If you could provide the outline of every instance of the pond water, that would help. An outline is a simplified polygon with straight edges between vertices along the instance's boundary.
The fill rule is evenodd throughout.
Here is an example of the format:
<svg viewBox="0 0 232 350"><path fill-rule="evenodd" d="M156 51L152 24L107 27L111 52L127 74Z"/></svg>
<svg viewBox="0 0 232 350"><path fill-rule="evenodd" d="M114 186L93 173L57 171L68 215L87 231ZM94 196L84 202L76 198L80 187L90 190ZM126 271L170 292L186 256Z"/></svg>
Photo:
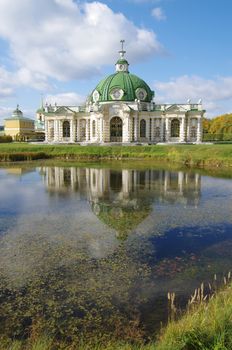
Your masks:
<svg viewBox="0 0 232 350"><path fill-rule="evenodd" d="M232 247L232 180L201 175L196 172L173 171L161 169L122 165L86 166L51 166L46 164L42 166L0 168L0 333L15 338L26 337L33 326L46 331L55 337L73 340L78 336L113 336L122 339L149 337L160 328L160 324L166 322L168 317L167 292L175 292L178 307L183 307L191 294L203 282L208 283L216 273L218 280L231 269Z"/></svg>

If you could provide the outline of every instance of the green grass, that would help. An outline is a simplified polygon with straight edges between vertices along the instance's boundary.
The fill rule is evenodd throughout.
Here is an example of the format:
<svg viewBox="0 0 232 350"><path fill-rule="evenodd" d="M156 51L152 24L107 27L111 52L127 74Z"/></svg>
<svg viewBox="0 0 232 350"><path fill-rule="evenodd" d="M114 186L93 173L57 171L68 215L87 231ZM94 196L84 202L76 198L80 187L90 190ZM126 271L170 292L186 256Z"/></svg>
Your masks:
<svg viewBox="0 0 232 350"><path fill-rule="evenodd" d="M188 311L179 321L170 323L164 331L156 348L156 350L202 350L228 350L232 349L232 286L230 285L218 293L207 303L204 302Z"/></svg>
<svg viewBox="0 0 232 350"><path fill-rule="evenodd" d="M140 344L123 343L115 341L111 343L85 343L81 342L73 344L60 343L46 336L38 336L23 342L0 339L0 350L54 350L59 349L74 350L232 350L232 284L228 285L210 299L209 302L200 302L192 306L188 310L179 320L170 322L166 328L161 333L157 341L152 341L148 344L144 345Z"/></svg>
<svg viewBox="0 0 232 350"><path fill-rule="evenodd" d="M68 145L40 145L17 143L12 144L0 144L0 161L5 162L9 162L22 160L49 159L81 160L118 159L151 159L157 161L170 162L180 164L187 166L195 167L214 166L212 167L232 166L232 144L223 145L219 144L211 145L162 145L140 146L90 146Z"/></svg>

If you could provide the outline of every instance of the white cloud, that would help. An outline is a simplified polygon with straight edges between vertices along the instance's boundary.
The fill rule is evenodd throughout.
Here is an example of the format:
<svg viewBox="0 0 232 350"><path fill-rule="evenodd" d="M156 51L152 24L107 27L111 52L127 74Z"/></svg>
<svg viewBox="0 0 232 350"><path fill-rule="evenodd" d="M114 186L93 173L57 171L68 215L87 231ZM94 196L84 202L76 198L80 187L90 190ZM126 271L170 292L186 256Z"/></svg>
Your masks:
<svg viewBox="0 0 232 350"><path fill-rule="evenodd" d="M15 95L15 89L24 86L30 86L39 89L44 89L48 90L49 86L47 82L43 77L38 74L32 74L28 69L24 68L22 68L15 72L12 72L6 69L6 67L0 66L0 101L3 101L10 97L16 96Z"/></svg>
<svg viewBox="0 0 232 350"><path fill-rule="evenodd" d="M166 17L161 7L155 7L157 8L153 8L151 13L154 18L159 21L164 20L166 20Z"/></svg>
<svg viewBox="0 0 232 350"><path fill-rule="evenodd" d="M5 123L3 122L5 118L9 117L12 113L13 109L9 107L6 107L0 106L0 125L2 125Z"/></svg>
<svg viewBox="0 0 232 350"><path fill-rule="evenodd" d="M187 75L176 78L174 78L167 82L155 82L154 87L156 91L157 99L156 97L157 102L172 103L185 103L189 97L193 103L198 101L201 97L203 101L203 105L208 112L209 116L221 114L221 113L232 112L232 76L226 77L217 77L214 79L205 79L201 77L197 76L190 76Z"/></svg>
<svg viewBox="0 0 232 350"><path fill-rule="evenodd" d="M0 66L0 99L6 98L7 97L11 97L13 94L12 82L12 78L11 73L4 68L5 67Z"/></svg>
<svg viewBox="0 0 232 350"><path fill-rule="evenodd" d="M74 92L70 92L66 93L62 93L51 95L49 95L45 96L44 100L49 104L55 105L53 104L57 103L57 105L59 105L76 106L83 103L86 100L86 96L83 96L78 94Z"/></svg>
<svg viewBox="0 0 232 350"><path fill-rule="evenodd" d="M126 48L128 52L128 58L132 62L153 54L160 54L163 49L154 32L150 30L138 27L121 13L115 13L106 5L100 2L91 2L77 3L72 0L14 0L14 5L10 4L9 0L0 0L0 37L9 43L11 57L18 70L14 77L16 82L42 90L47 88L47 82L49 78L60 80L81 79L98 73L104 64L111 64L115 61L119 47L119 42L123 37L126 41Z"/></svg>
<svg viewBox="0 0 232 350"><path fill-rule="evenodd" d="M128 1L140 4L141 2L141 4L146 3L156 4L161 2L163 0L130 0Z"/></svg>

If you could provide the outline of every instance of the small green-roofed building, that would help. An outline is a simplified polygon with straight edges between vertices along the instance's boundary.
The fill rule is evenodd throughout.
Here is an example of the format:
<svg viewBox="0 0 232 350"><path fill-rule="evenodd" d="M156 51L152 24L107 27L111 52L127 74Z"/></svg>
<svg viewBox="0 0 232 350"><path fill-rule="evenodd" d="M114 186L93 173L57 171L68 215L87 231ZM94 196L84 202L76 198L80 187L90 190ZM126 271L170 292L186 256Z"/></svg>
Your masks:
<svg viewBox="0 0 232 350"><path fill-rule="evenodd" d="M4 131L5 135L11 136L14 140L25 140L30 139L30 138L34 133L34 125L35 121L33 119L26 117L24 117L23 112L20 110L18 104L17 107L13 112L12 115L4 120Z"/></svg>

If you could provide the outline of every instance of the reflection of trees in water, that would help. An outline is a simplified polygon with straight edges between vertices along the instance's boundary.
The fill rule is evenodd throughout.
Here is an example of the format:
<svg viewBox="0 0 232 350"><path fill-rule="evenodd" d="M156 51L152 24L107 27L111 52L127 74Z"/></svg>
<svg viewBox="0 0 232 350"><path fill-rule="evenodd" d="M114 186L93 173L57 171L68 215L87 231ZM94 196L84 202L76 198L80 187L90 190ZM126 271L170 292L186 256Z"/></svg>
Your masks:
<svg viewBox="0 0 232 350"><path fill-rule="evenodd" d="M135 206L134 205L130 206L128 205L124 207L122 206L115 206L105 203L101 203L97 204L92 203L92 209L96 216L103 222L111 228L115 229L117 238L122 239L122 240L126 239L129 233L134 229L148 216L151 211L151 206L147 203L142 203L139 207L137 202Z"/></svg>

